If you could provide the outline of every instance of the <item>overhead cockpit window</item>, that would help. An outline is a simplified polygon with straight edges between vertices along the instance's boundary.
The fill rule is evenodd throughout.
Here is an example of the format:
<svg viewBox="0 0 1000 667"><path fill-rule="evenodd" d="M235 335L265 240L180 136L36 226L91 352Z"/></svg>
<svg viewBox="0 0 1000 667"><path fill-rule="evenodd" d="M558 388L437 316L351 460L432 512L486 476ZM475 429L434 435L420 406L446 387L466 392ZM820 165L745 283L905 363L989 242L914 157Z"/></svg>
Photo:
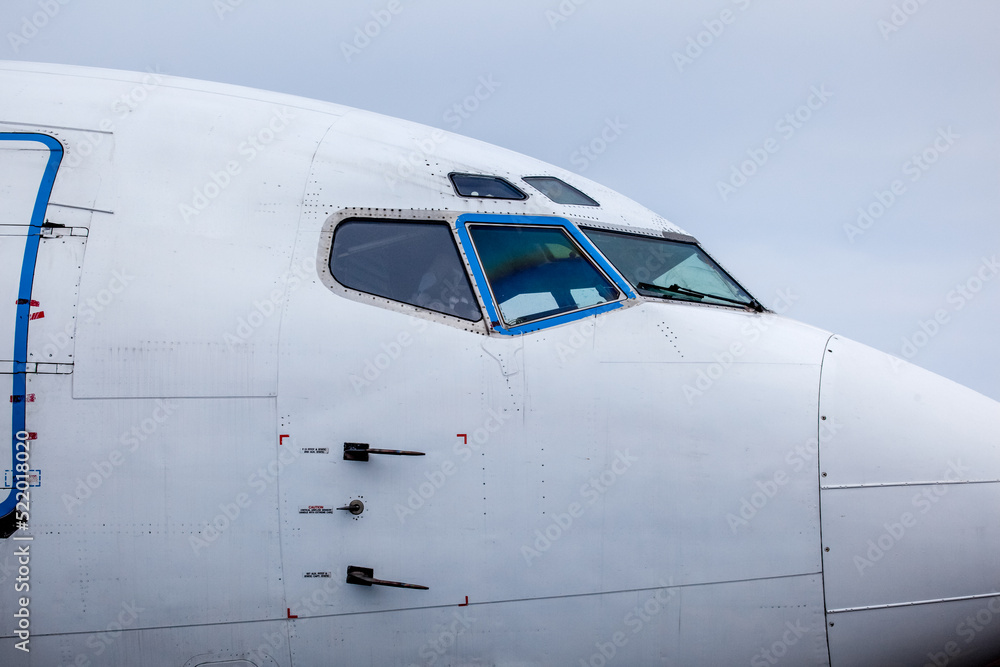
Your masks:
<svg viewBox="0 0 1000 667"><path fill-rule="evenodd" d="M545 176L525 177L522 179L538 190L555 203L567 205L594 206L599 206L599 203L581 191L558 178Z"/></svg>
<svg viewBox="0 0 1000 667"><path fill-rule="evenodd" d="M696 244L630 234L584 229L586 234L609 260L643 295L648 296L713 304L745 307L760 311L763 307L728 275Z"/></svg>
<svg viewBox="0 0 1000 667"><path fill-rule="evenodd" d="M469 224L469 233L501 317L507 325L513 326L614 301L620 298L620 291L590 260L563 228L478 224Z"/></svg>
<svg viewBox="0 0 1000 667"><path fill-rule="evenodd" d="M527 198L526 194L504 179L496 176L455 173L450 173L449 177L456 191L460 196L467 197L502 199L513 200L523 200Z"/></svg>
<svg viewBox="0 0 1000 667"><path fill-rule="evenodd" d="M369 220L347 220L336 227L330 261L330 271L338 282L349 288L471 321L481 320L481 314L450 230L446 224L415 222L393 222Z"/></svg>

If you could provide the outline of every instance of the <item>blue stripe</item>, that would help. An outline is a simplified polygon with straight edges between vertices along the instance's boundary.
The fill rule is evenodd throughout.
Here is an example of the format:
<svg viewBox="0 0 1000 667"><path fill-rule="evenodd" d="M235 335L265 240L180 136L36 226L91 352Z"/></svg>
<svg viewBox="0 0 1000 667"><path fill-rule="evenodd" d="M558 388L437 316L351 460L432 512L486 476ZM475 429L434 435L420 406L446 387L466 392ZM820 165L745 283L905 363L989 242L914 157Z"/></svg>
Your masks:
<svg viewBox="0 0 1000 667"><path fill-rule="evenodd" d="M559 217L485 214L463 214L456 220L456 228L487 311L492 328L498 333L506 335L517 335L555 326L612 310L621 307L621 301L599 305L531 323L512 327L504 327L498 313L498 307L493 301L483 269L475 252L468 229L470 223L494 223L557 226L569 233L577 243L591 259L601 267L607 276L611 278L627 299L637 298L631 286L601 254L590 240L568 220Z"/></svg>
<svg viewBox="0 0 1000 667"><path fill-rule="evenodd" d="M28 328L30 316L30 301L41 230L57 172L63 156L63 148L59 141L51 136L33 133L0 133L0 141L34 141L45 145L50 152L46 167L36 197L28 230L20 274L13 354L14 358L13 395L27 397L26 377L28 337ZM13 467L16 451L17 433L26 430L26 398L12 404L11 445L11 461ZM0 503L0 518L15 510L16 495L13 488L5 500ZM13 486L21 479L26 479L28 475L14 471ZM0 307L10 307L3 303Z"/></svg>

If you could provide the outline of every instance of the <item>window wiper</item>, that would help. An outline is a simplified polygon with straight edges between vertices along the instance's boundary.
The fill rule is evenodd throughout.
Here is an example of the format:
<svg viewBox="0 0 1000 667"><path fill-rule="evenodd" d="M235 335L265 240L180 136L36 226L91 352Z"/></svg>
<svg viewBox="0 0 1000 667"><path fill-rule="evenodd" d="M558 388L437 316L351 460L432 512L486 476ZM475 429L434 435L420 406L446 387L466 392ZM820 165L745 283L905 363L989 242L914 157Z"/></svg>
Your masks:
<svg viewBox="0 0 1000 667"><path fill-rule="evenodd" d="M709 298L742 306L751 309L756 312L763 312L764 308L756 299L746 302L716 295L701 292L681 287L675 283L669 287L665 287L643 282L641 282L636 285L639 289L656 291L668 293L674 293L685 296L691 296L701 298Z"/></svg>

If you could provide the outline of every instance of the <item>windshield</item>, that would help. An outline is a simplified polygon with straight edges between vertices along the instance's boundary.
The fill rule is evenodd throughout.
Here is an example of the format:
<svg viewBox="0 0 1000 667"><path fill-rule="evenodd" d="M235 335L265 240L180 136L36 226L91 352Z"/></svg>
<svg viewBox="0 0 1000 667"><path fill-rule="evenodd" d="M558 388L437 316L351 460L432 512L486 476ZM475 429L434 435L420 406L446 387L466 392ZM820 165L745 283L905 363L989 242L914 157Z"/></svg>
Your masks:
<svg viewBox="0 0 1000 667"><path fill-rule="evenodd" d="M540 227L505 225L477 225L470 225L470 234L503 320L511 326L615 301L620 298L620 291L598 270L561 227Z"/></svg>
<svg viewBox="0 0 1000 667"><path fill-rule="evenodd" d="M756 307L757 302L716 264L707 254L694 244L631 234L585 229L587 235L615 267L644 295L722 305L735 305Z"/></svg>

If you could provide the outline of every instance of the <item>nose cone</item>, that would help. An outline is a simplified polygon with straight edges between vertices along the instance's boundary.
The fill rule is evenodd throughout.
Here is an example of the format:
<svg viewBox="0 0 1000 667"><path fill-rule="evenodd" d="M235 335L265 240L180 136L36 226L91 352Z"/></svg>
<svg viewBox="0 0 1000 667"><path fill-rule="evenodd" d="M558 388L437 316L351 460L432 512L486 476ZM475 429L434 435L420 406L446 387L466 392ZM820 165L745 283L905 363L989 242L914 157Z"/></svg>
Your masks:
<svg viewBox="0 0 1000 667"><path fill-rule="evenodd" d="M860 344L835 336L829 341L823 363L820 393L820 485L825 591L830 652L832 665L984 665L1000 657L1000 403L934 374Z"/></svg>

